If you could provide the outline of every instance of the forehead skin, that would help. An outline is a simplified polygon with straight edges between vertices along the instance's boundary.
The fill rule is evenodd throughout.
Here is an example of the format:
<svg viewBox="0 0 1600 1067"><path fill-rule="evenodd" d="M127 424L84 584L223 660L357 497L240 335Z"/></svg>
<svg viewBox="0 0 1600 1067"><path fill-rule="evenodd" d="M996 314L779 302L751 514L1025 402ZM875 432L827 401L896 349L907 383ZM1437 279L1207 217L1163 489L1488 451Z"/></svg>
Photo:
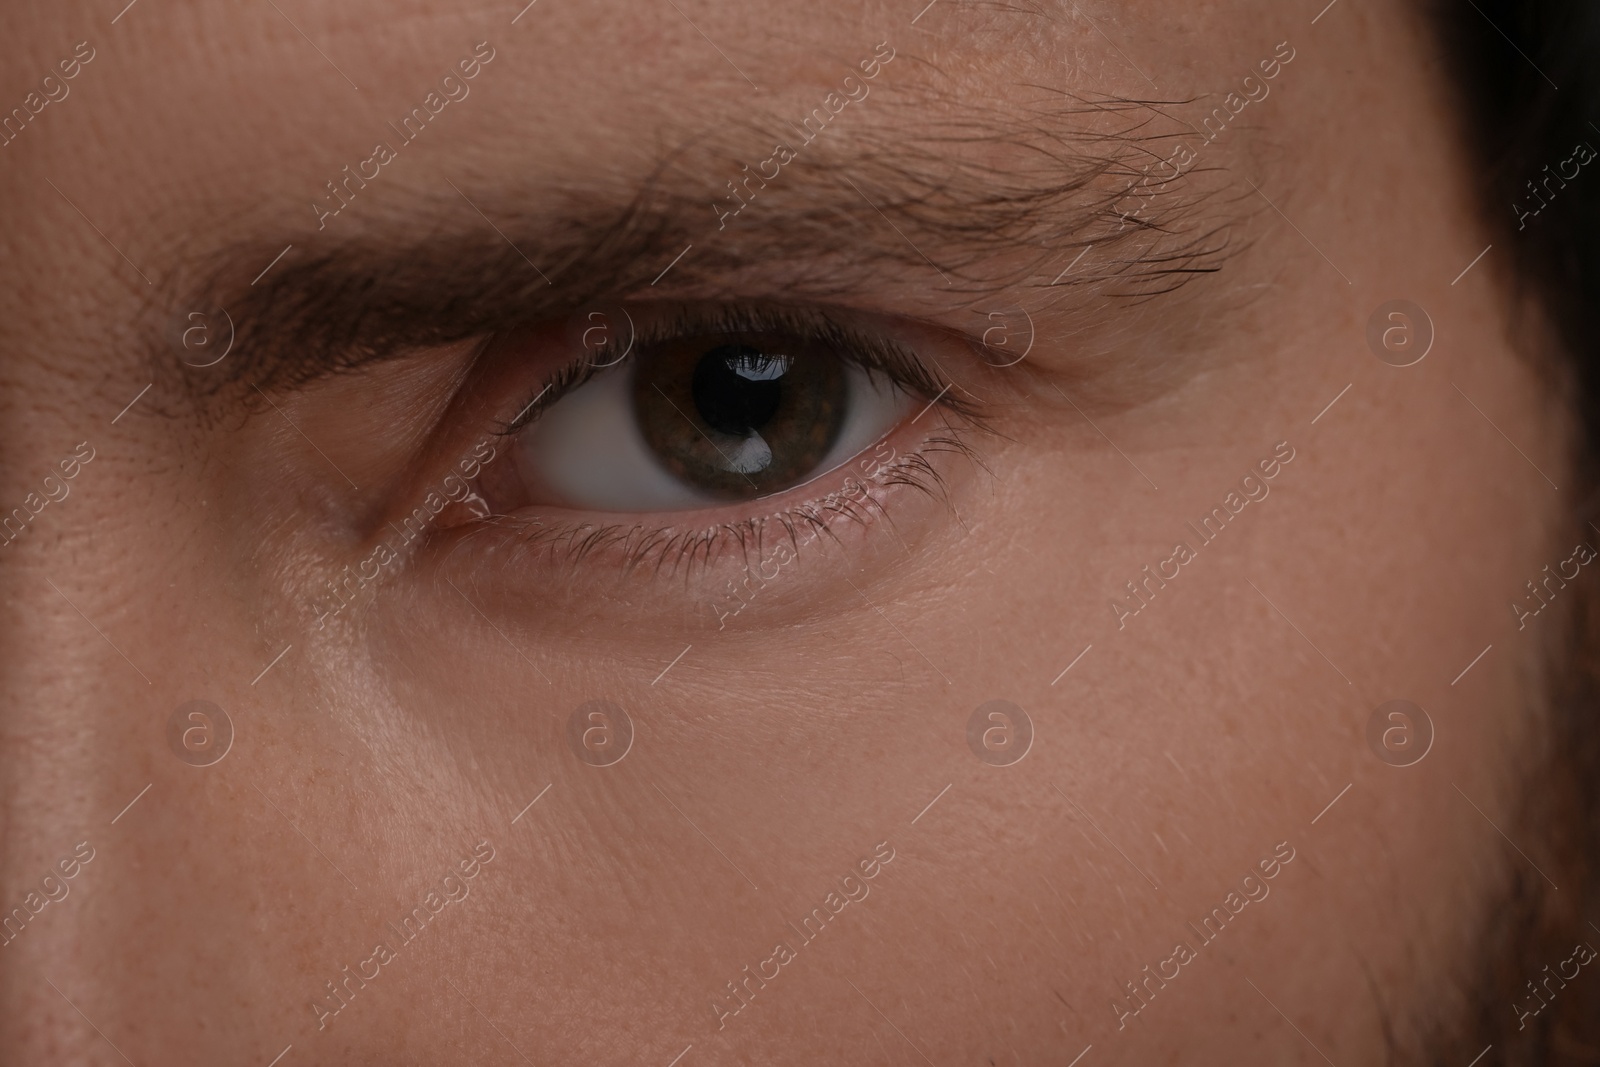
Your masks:
<svg viewBox="0 0 1600 1067"><path fill-rule="evenodd" d="M1430 40L1392 6L1342 3L1323 13L1263 3L1098 2L1078 5L605 3L490 6L140 3L121 13L76 3L13 6L3 17L0 105L12 107L85 38L96 56L0 155L0 489L9 510L84 440L96 458L0 557L1 903L9 913L82 840L96 857L0 951L0 1058L7 1062L166 1063L291 1063L589 1062L862 1063L1069 1062L1299 1062L1376 1062L1389 1026L1405 1042L1451 1011L1488 903L1516 857L1487 822L1514 811L1519 757L1538 725L1537 642L1504 608L1543 565L1571 555L1550 533L1563 504L1565 423L1508 341L1491 257L1451 284L1489 241L1469 208ZM832 277L834 304L969 329L994 307L1037 309L1036 353L1015 379L950 366L952 376L1005 397L977 467L952 465L950 512L910 503L903 547L881 527L806 567L770 614L726 632L663 586L608 587L579 568L501 589L496 560L402 573L355 623L310 633L299 592L359 557L337 523L360 502L322 460L373 486L450 382L454 356L280 394L304 439L272 411L204 419L164 337L194 291L239 290L286 245L281 270L359 242L393 249L504 218L535 265L547 207L613 205L666 158L685 204L703 192L705 241L667 296L771 298ZM966 261L952 226L917 229L912 194L950 178L955 221L985 186L953 182L958 164L1048 177L1034 150L994 136L1025 130L1138 172L1138 139L1106 140L1139 124L1200 146L1197 168L1150 206L1175 231L1227 235L1208 272L1148 300L1106 284L1050 287L1127 176L1048 204L1029 239ZM762 218L718 241L714 203L740 164L767 156L773 116L803 116L884 40L897 55ZM320 232L310 203L481 40L496 49L470 90ZM1282 440L1295 449L1270 491L1123 627L1110 605ZM482 838L496 849L470 888L321 1031L311 1007ZM870 890L723 1026L712 1008L855 864L885 840L895 851ZM1281 843L1296 858L1124 1028L1114 1005ZM567 714L597 696L634 709L637 750L614 768L582 766L565 747ZM1437 336L1425 361L1401 370L1374 360L1364 336L1373 309L1398 298L1426 307ZM196 698L226 707L238 734L226 761L198 769L174 760L165 732L174 708ZM996 698L1023 705L1037 732L1027 759L999 769L973 759L965 732L974 707ZM1390 768L1366 744L1372 709L1393 698L1428 708L1438 736L1420 765ZM764 237L857 174L863 197L839 227L835 260ZM1287 40L1295 57L1214 141L1201 123ZM1063 99L1160 101L1147 115L1063 114ZM983 132L931 162L908 147L950 129ZM1147 233L1102 248L1108 266L1153 244Z"/></svg>

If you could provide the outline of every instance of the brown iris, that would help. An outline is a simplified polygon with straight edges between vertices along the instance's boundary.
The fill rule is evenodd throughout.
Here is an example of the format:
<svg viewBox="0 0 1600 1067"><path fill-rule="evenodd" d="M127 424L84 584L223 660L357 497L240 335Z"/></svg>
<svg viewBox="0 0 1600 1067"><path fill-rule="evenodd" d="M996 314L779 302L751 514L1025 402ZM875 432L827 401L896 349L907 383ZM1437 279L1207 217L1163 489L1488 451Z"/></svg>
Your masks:
<svg viewBox="0 0 1600 1067"><path fill-rule="evenodd" d="M775 493L813 477L839 437L848 405L846 366L839 356L820 346L768 333L709 334L670 342L641 358L634 377L633 400L642 434L658 460L673 474L693 487L718 496L742 499Z"/></svg>

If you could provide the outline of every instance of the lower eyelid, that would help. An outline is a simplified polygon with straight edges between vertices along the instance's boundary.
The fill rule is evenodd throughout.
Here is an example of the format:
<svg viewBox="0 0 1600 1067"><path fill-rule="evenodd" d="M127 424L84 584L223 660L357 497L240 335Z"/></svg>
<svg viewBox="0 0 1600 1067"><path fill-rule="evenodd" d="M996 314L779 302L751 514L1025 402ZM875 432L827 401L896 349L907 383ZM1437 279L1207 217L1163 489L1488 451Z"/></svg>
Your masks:
<svg viewBox="0 0 1600 1067"><path fill-rule="evenodd" d="M848 541L873 540L880 520L915 496L943 505L953 466L944 456L976 458L966 429L948 426L919 433L898 431L821 477L791 491L758 501L718 505L723 517L710 512L683 513L689 521L666 524L643 517L529 508L454 530L452 554L470 553L473 542L536 568L554 566L571 573L580 567L624 576L641 572L714 580L725 569L730 576L766 558L779 542L807 544L821 536L843 547ZM747 513L765 501L761 515L737 514L740 509Z"/></svg>

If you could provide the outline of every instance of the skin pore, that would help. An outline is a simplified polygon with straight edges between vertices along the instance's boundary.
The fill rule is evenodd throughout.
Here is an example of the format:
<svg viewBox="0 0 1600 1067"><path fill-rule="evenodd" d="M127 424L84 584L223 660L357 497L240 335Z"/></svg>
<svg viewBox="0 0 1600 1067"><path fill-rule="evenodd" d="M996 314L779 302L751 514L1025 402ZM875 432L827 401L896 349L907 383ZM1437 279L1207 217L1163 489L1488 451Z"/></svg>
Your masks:
<svg viewBox="0 0 1600 1067"><path fill-rule="evenodd" d="M1457 140L1436 41L1400 5L1102 0L1086 5L641 4L165 5L149 0L118 13L69 2L8 11L0 91L31 115L1 148L0 504L30 517L0 548L0 908L24 910L0 949L0 1062L69 1063L503 1063L1070 1063L1257 1062L1466 1062L1498 1028L1514 1030L1540 968L1496 978L1510 994L1479 1003L1507 903L1582 892L1520 800L1548 760L1551 669L1591 570L1539 597L1554 607L1522 625L1508 606L1574 553L1569 427L1556 374L1511 344L1513 315ZM613 329L647 332L699 315L811 315L902 354L898 414L844 467L769 498L625 513L552 497L538 481L530 429L568 400L588 310ZM1421 705L1435 734L1422 761L1394 767L1368 744L1373 712L1392 699ZM1368 347L1369 318L1395 299L1424 308L1434 339L1424 359L1403 368ZM999 699L1021 707L1033 733L1020 761L985 761L974 709ZM219 724L220 707L234 733L219 762L193 757L185 729ZM1599 938L1573 913L1548 964ZM47 70L71 91L25 104Z"/></svg>

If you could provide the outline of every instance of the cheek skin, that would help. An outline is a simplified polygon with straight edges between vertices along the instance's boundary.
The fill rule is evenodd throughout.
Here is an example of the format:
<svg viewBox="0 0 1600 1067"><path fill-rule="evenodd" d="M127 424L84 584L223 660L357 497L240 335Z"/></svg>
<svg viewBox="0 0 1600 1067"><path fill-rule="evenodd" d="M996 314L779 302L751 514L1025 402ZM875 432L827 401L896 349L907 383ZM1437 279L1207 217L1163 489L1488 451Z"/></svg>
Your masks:
<svg viewBox="0 0 1600 1067"><path fill-rule="evenodd" d="M70 333L102 312L51 305L63 323L26 322L33 349L79 352L80 364L0 368L34 402L0 432L20 471L44 471L91 420L104 449L40 519L57 525L6 551L1 769L10 824L2 885L27 887L85 836L97 853L5 956L22 980L0 984L0 1062L111 1059L84 1016L137 1062L268 1062L289 1043L297 1062L510 1062L507 1042L539 1063L669 1061L679 1048L725 1063L921 1062L906 1042L938 1063L1042 1062L1095 1045L1085 1063L1285 1061L1310 1054L1249 978L1337 1063L1380 1062L1384 1013L1424 1013L1442 976L1466 972L1460 931L1476 927L1503 845L1463 793L1498 822L1511 804L1510 757L1528 744L1540 695L1524 689L1540 632L1517 633L1503 602L1571 547L1549 529L1563 504L1494 427L1564 486L1559 420L1507 345L1489 266L1447 285L1479 249L1454 160L1440 145L1416 144L1397 175L1375 171L1370 149L1446 126L1416 83L1422 45L1339 4L1251 111L1271 131L1288 217L1356 279L1349 287L1264 205L1246 232L1257 244L1216 281L1215 341L1156 399L1118 411L1021 404L1008 438L985 447L994 480L965 468L950 481L958 519L926 500L833 556L795 561L728 634L660 588L550 573L536 582L503 557L403 572L362 607L309 634L298 595L322 532L312 508L276 515L272 491L323 461L293 430L260 449L232 428L183 438L166 419L109 419L148 380L142 367L117 369L117 396L93 394L113 331ZM247 57L283 76L231 90L306 119L257 115L207 188L254 197L248 170L320 181L322 147L366 129L306 88L304 50ZM1199 93L1234 85L1274 45L1275 7L1238 3L1212 26L1193 8L1130 3L1128 49ZM1123 629L1106 604L1282 439L1297 457ZM467 888L321 1032L309 1005L484 840L495 848ZM1120 1033L1111 1005L1209 912L1282 841L1296 849L1253 902ZM83 182L82 206L118 240L171 174L216 148L182 129L161 150L121 143L116 195ZM762 963L881 841L894 848L868 885L722 1028L710 1005ZM42 293L77 293L88 264L108 263L92 292L115 292L122 264L63 203L36 232ZM1405 371L1378 364L1360 345L1367 314L1401 293L1429 307L1440 333L1434 354ZM137 66L107 46L27 156L92 141L96 97L137 89ZM1371 710L1398 697L1428 709L1438 735L1423 763L1395 769L1366 747ZM211 698L233 717L235 749L210 768L176 760L163 732L176 706ZM298 425L364 486L399 476L400 454L335 414ZM1034 727L1026 758L1001 768L973 755L973 709L997 698L1020 704ZM568 722L590 700L618 703L632 719L633 748L610 767L580 760ZM697 61L656 47L654 24L615 19L656 73ZM507 46L460 112L476 109L537 45ZM266 167L288 127L305 143L292 176ZM1262 174L1242 135L1205 163ZM440 415L387 396L365 399L409 426ZM152 82L148 99L234 99L202 90L231 57L182 94ZM910 54L876 80L866 110L886 102ZM592 133L563 107L549 139ZM831 52L859 52L854 25ZM186 37L157 22L160 49ZM591 40L560 22L552 40ZM411 94L410 68L385 74Z"/></svg>
<svg viewBox="0 0 1600 1067"><path fill-rule="evenodd" d="M1496 436L1464 417L1438 379L1469 373L1538 456L1538 394L1504 351L1463 348L1457 364L1384 397L1375 367L1328 425L1296 434L1297 454L1258 501L1124 632L1112 632L1105 590L1170 540L1174 517L1165 500L1131 504L1110 520L1078 504L1127 493L1131 473L1083 427L1040 425L984 502L998 514L1027 510L1044 520L1022 532L936 546L939 573L967 576L941 588L894 576L862 589L889 617L866 611L787 631L783 644L705 642L651 687L673 650L619 631L606 642L611 666L594 686L557 661L536 681L509 645L539 650L522 631L461 647L450 663L489 654L491 669L388 674L339 700L384 765L421 767L435 749L424 708L477 709L448 728L491 766L549 793L527 818L577 859L554 870L522 855L480 881L484 911L509 940L575 956L598 941L620 968L587 972L597 990L635 966L671 960L683 968L684 986L652 1002L651 1025L709 1018L706 998L768 954L785 921L819 902L837 855L887 837L900 849L865 901L846 909L827 963L890 987L906 965L938 966L902 947L957 909L959 928L990 929L989 956L1035 964L989 972L995 996L1030 1003L1037 969L1071 960L1065 981L1090 1011L1085 1042L1114 1033L1113 999L1282 840L1299 851L1228 932L1229 950L1291 992L1317 968L1359 984L1362 960L1393 959L1394 945L1417 945L1432 965L1448 959L1456 938L1448 921L1389 908L1390 891L1434 892L1440 871L1468 872L1488 827L1450 788L1450 780L1490 781L1496 751L1522 740L1500 709L1529 700L1512 682L1529 649L1509 644L1493 609L1542 548L1542 530L1531 522L1519 543L1485 539L1509 508L1537 515L1545 506ZM1238 1032L1219 1023L1238 999L1186 968L1150 1013L1162 1025L1129 1052L1177 1051L1179 1040L1225 1048ZM740 1049L799 1039L818 1003L844 1015L857 1009L813 972L811 947L774 982L757 1028L730 1022ZM1456 725L1424 763L1402 771L1378 763L1364 745L1366 718L1379 701L1412 698ZM611 769L578 765L566 750L565 713L593 696L617 700L636 715L640 748ZM998 695L1022 701L1040 729L1027 759L1001 771L972 760L961 741L970 709ZM1252 447L1194 459L1173 484L1179 514L1200 512L1261 450ZM426 819L439 794L396 784L383 797L401 827ZM963 1049L971 1028L918 1017L923 1039ZM457 810L487 813L500 799L482 780L465 781ZM1465 690L1449 680L1491 638L1508 654L1478 663ZM1039 569L1065 543L1092 546L1083 567ZM551 907L529 914L514 887L536 877ZM1038 909L1049 917L1043 948L1030 924L983 925ZM591 903L596 883L630 904L625 916ZM1089 642L1095 647L1057 687L1047 682ZM1351 519L1381 510L1409 535ZM332 787L310 809L335 820L339 800ZM1311 414L1259 400L1288 426ZM1314 828L1309 822L1349 782L1353 789ZM1132 416L1103 428L1138 442ZM349 753L352 742L332 734L313 747ZM1058 1020L1043 1010L1025 1017L1039 1034ZM1096 935L1119 923L1126 952ZM1320 941L1310 931L1337 928L1343 944ZM1205 871L1189 869L1194 855L1217 856ZM639 928L667 931L644 948ZM1201 949L1213 976L1228 966ZM580 938L569 915L591 916ZM1161 449L1134 453L1154 465Z"/></svg>

